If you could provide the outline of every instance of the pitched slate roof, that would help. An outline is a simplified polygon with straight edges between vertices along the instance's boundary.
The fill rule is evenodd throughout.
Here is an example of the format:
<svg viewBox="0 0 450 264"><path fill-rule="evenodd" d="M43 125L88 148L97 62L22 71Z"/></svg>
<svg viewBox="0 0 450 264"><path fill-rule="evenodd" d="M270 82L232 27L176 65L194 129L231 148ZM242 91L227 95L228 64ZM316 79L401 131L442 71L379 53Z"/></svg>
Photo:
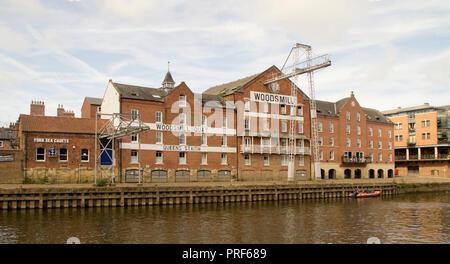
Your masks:
<svg viewBox="0 0 450 264"><path fill-rule="evenodd" d="M127 99L146 100L151 101L164 102L163 97L167 96L167 91L166 93L163 89L155 88L150 88L146 87L123 84L112 82L113 86L114 86L121 96L123 98Z"/></svg>
<svg viewBox="0 0 450 264"><path fill-rule="evenodd" d="M95 119L85 118L58 117L52 116L34 116L21 114L19 118L19 122L21 123L21 127L22 131L27 132L48 132L71 133L82 133L95 134Z"/></svg>
<svg viewBox="0 0 450 264"><path fill-rule="evenodd" d="M103 100L102 98L86 97L85 98L87 101L88 99L89 104L94 105L101 105Z"/></svg>
<svg viewBox="0 0 450 264"><path fill-rule="evenodd" d="M10 128L0 128L0 139L13 139L14 137L14 130Z"/></svg>
<svg viewBox="0 0 450 264"><path fill-rule="evenodd" d="M366 120L368 121L375 122L388 123L392 123L392 121L385 116L379 111L375 109L362 107L362 108L366 115Z"/></svg>
<svg viewBox="0 0 450 264"><path fill-rule="evenodd" d="M162 84L166 83L170 83L174 84L176 82L173 79L172 75L171 75L170 71L168 71L165 76L164 80L163 80Z"/></svg>
<svg viewBox="0 0 450 264"><path fill-rule="evenodd" d="M317 114L323 116L328 116L337 117L340 111L343 107L350 97L344 98L336 102L337 103L332 102L316 100ZM362 107L363 110L366 116L366 120L372 122L393 123L379 111L375 109Z"/></svg>
<svg viewBox="0 0 450 264"><path fill-rule="evenodd" d="M210 94L214 95L227 94L232 93L232 91L241 87L242 87L253 80L259 75L262 73L258 73L253 75L249 76L230 82L215 86L210 88L203 92L203 94Z"/></svg>

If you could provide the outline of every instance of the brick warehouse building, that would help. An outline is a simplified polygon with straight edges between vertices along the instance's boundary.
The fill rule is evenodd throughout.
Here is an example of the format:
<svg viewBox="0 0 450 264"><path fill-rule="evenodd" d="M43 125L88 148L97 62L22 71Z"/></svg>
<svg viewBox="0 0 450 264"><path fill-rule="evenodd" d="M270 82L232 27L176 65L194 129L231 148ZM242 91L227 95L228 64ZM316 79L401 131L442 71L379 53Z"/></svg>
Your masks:
<svg viewBox="0 0 450 264"><path fill-rule="evenodd" d="M94 178L95 160L95 149L100 147L95 142L96 112L100 110L103 118L98 120L97 127L103 126L107 114L120 113L138 117L149 129L141 134L129 136L116 140L114 153L116 160L114 172L120 182L137 182L137 175L140 167L144 182L231 181L262 181L287 180L288 166L288 147L290 120L294 120L295 142L295 180L312 180L310 140L311 131L309 99L297 86L297 98L291 97L291 80L285 79L271 85L263 85L267 80L281 72L277 67L273 66L260 73L228 83L212 87L201 94L193 93L184 81L177 85L168 71L160 88L150 88L117 83L109 80L103 98L85 97L82 108L82 118L76 118L72 112L65 110L60 104L56 116L45 116L45 105L41 102L33 102L30 107L30 115L20 115L17 126L21 149L24 153L24 166L25 176L36 181L45 178L51 182L92 182ZM388 146L386 132L390 122L385 122L376 110L360 107L353 96L337 104L340 111L328 116L318 112L320 121L325 128L325 120L334 120L336 131L344 129L342 114L348 108L351 112L353 127L358 110L361 114L362 132L371 126L374 134L382 128L382 147ZM372 171L383 170L382 176L390 175L394 164L386 159L391 155L384 148L381 161L361 164L348 164L347 159L343 162L335 162L323 156L321 163L325 177L332 168L336 171L331 178L345 178L345 165L351 169L350 178L358 178L357 169L361 167L361 178L370 178ZM340 144L332 147L337 148L334 155L338 157L346 153L341 142L345 138L340 136L335 139ZM100 166L98 177L111 177L111 166ZM361 137L363 147L369 143L368 135ZM324 112L319 106L325 102L318 101L318 110ZM325 136L321 131L318 136ZM326 153L330 150L320 149ZM378 155L378 149L373 155ZM351 104L354 100L356 107Z"/></svg>
<svg viewBox="0 0 450 264"><path fill-rule="evenodd" d="M361 107L352 92L350 97L345 98L335 102L317 101L318 128L319 142L319 152L321 167L321 179L358 178L392 178L394 174L393 124L377 110L368 108Z"/></svg>
<svg viewBox="0 0 450 264"><path fill-rule="evenodd" d="M281 80L270 86L263 83L281 72L277 67L273 66L263 72L228 83L209 88L202 94L219 96L230 102L236 102L237 112L237 140L239 176L239 180L287 180L288 166L288 144L291 118L295 120L295 135L296 151L294 168L296 180L302 180L311 179L310 136L309 98L297 87L297 97L294 103L280 104L273 95L283 96L287 98L291 98L291 88L292 82L288 79ZM264 98L274 98L274 100L262 100L257 96L264 96Z"/></svg>
<svg viewBox="0 0 450 264"><path fill-rule="evenodd" d="M422 105L410 107L388 110L383 112L395 125L394 134L395 140L394 144L395 150L395 162L400 175L405 176L421 176L444 177L450 177L450 142L449 138L450 130L450 106L434 107L427 103Z"/></svg>

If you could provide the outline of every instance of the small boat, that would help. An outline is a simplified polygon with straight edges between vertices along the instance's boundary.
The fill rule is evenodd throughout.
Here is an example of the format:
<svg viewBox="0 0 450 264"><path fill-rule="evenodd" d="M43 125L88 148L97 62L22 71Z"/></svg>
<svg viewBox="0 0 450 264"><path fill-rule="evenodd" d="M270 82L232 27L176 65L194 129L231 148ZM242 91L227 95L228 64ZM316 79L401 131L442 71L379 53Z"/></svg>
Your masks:
<svg viewBox="0 0 450 264"><path fill-rule="evenodd" d="M351 198L358 198L371 197L375 197L380 195L381 193L381 191L377 190L370 190L363 192L355 191L348 196Z"/></svg>

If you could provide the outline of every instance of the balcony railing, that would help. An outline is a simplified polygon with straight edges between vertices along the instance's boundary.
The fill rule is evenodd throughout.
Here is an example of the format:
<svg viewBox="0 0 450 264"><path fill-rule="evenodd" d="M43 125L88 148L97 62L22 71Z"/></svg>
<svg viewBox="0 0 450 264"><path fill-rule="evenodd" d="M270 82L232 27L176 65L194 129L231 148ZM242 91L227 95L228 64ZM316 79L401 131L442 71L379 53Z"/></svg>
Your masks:
<svg viewBox="0 0 450 264"><path fill-rule="evenodd" d="M344 163L359 164L363 164L370 163L372 162L370 157L361 158L353 157L349 157L343 156L342 158L342 162Z"/></svg>
<svg viewBox="0 0 450 264"><path fill-rule="evenodd" d="M250 145L241 145L240 150L241 153L245 153L266 154L289 154L289 150L288 146L272 146ZM305 155L311 155L311 152L309 147L296 147L295 149L295 153L296 155L300 154Z"/></svg>

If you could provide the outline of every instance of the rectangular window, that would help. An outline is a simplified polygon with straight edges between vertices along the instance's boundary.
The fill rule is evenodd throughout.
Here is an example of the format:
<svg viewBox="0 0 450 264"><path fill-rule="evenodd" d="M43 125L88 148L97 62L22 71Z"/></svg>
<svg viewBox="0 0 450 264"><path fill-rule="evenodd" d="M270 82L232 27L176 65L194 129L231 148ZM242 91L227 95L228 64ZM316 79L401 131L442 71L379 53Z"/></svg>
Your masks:
<svg viewBox="0 0 450 264"><path fill-rule="evenodd" d="M281 107L281 114L285 115L286 113L286 105L282 104L281 103L280 109Z"/></svg>
<svg viewBox="0 0 450 264"><path fill-rule="evenodd" d="M202 115L202 126L206 126L207 124L207 119L206 115Z"/></svg>
<svg viewBox="0 0 450 264"><path fill-rule="evenodd" d="M303 133L303 123L299 123L298 126L298 133L301 134Z"/></svg>
<svg viewBox="0 0 450 264"><path fill-rule="evenodd" d="M391 130L388 130L388 138L391 138L392 134Z"/></svg>
<svg viewBox="0 0 450 264"><path fill-rule="evenodd" d="M350 128L351 130L350 125L351 124L347 124L346 127L346 134L350 134Z"/></svg>
<svg viewBox="0 0 450 264"><path fill-rule="evenodd" d="M369 128L369 136L373 136L373 129L371 128Z"/></svg>
<svg viewBox="0 0 450 264"><path fill-rule="evenodd" d="M423 120L422 123L422 127L429 127L430 125L430 120Z"/></svg>
<svg viewBox="0 0 450 264"><path fill-rule="evenodd" d="M330 146L334 146L334 137L330 137L329 142Z"/></svg>
<svg viewBox="0 0 450 264"><path fill-rule="evenodd" d="M299 156L299 160L298 165L300 166L304 166L304 156Z"/></svg>
<svg viewBox="0 0 450 264"><path fill-rule="evenodd" d="M350 120L350 112L348 111L346 111L346 120Z"/></svg>
<svg viewBox="0 0 450 264"><path fill-rule="evenodd" d="M138 115L138 110L134 109L131 109L131 117L133 120L137 119Z"/></svg>
<svg viewBox="0 0 450 264"><path fill-rule="evenodd" d="M360 126L357 126L357 135L361 135L361 130Z"/></svg>
<svg viewBox="0 0 450 264"><path fill-rule="evenodd" d="M222 165L226 165L227 163L227 154L226 153L222 153L221 156L221 163Z"/></svg>
<svg viewBox="0 0 450 264"><path fill-rule="evenodd" d="M357 147L360 148L361 148L361 141L358 137L357 142Z"/></svg>
<svg viewBox="0 0 450 264"><path fill-rule="evenodd" d="M202 165L207 165L207 153L202 153L201 156L201 161Z"/></svg>
<svg viewBox="0 0 450 264"><path fill-rule="evenodd" d="M244 102L244 110L246 111L250 111L250 101L246 100Z"/></svg>
<svg viewBox="0 0 450 264"><path fill-rule="evenodd" d="M180 133L179 136L179 145L185 145L186 143L186 137L184 133Z"/></svg>
<svg viewBox="0 0 450 264"><path fill-rule="evenodd" d="M318 132L322 132L323 130L322 122L320 120L318 123Z"/></svg>
<svg viewBox="0 0 450 264"><path fill-rule="evenodd" d="M370 140L369 143L369 148L373 148L373 140Z"/></svg>
<svg viewBox="0 0 450 264"><path fill-rule="evenodd" d="M347 138L346 141L346 145L347 147L351 147L351 142L350 138Z"/></svg>
<svg viewBox="0 0 450 264"><path fill-rule="evenodd" d="M160 151L156 151L156 164L163 164L163 153Z"/></svg>
<svg viewBox="0 0 450 264"><path fill-rule="evenodd" d="M138 136L139 135L135 134L131 136L131 142L133 143L138 142Z"/></svg>
<svg viewBox="0 0 450 264"><path fill-rule="evenodd" d="M334 160L334 152L332 149L330 152L330 160Z"/></svg>
<svg viewBox="0 0 450 264"><path fill-rule="evenodd" d="M390 142L388 142L388 147L390 151L392 148L392 143Z"/></svg>
<svg viewBox="0 0 450 264"><path fill-rule="evenodd" d="M4 145L3 141L0 141L0 148L3 148Z"/></svg>
<svg viewBox="0 0 450 264"><path fill-rule="evenodd" d="M369 156L370 162L373 162L373 153L369 153Z"/></svg>
<svg viewBox="0 0 450 264"><path fill-rule="evenodd" d="M318 145L321 146L323 145L323 138L324 137L320 136L318 138Z"/></svg>
<svg viewBox="0 0 450 264"><path fill-rule="evenodd" d="M286 121L282 121L281 124L281 132L287 132L287 122Z"/></svg>
<svg viewBox="0 0 450 264"><path fill-rule="evenodd" d="M45 161L45 148L37 148L36 151L36 161Z"/></svg>
<svg viewBox="0 0 450 264"><path fill-rule="evenodd" d="M222 119L222 128L226 128L227 126L227 119L228 118L224 117Z"/></svg>
<svg viewBox="0 0 450 264"><path fill-rule="evenodd" d="M395 138L397 142L399 142L403 140L403 136L401 135L396 135Z"/></svg>
<svg viewBox="0 0 450 264"><path fill-rule="evenodd" d="M378 128L378 137L381 137L382 135L381 128Z"/></svg>
<svg viewBox="0 0 450 264"><path fill-rule="evenodd" d="M221 145L223 146L227 146L227 136L222 136L221 139Z"/></svg>
<svg viewBox="0 0 450 264"><path fill-rule="evenodd" d="M250 128L250 121L247 117L245 120L244 118L244 128L245 130L249 130Z"/></svg>
<svg viewBox="0 0 450 264"><path fill-rule="evenodd" d="M186 117L185 113L180 113L179 118L179 124L184 125L186 121L185 118Z"/></svg>
<svg viewBox="0 0 450 264"><path fill-rule="evenodd" d="M179 107L185 107L186 105L186 96L184 94L180 94L179 97Z"/></svg>
<svg viewBox="0 0 450 264"><path fill-rule="evenodd" d="M389 162L392 162L392 153L389 153Z"/></svg>
<svg viewBox="0 0 450 264"><path fill-rule="evenodd" d="M422 133L422 139L430 139L431 135L431 134L427 132L428 133Z"/></svg>
<svg viewBox="0 0 450 264"><path fill-rule="evenodd" d="M380 141L378 141L378 149L382 149L382 142Z"/></svg>
<svg viewBox="0 0 450 264"><path fill-rule="evenodd" d="M162 132L158 131L156 133L156 144L163 144L163 136Z"/></svg>
<svg viewBox="0 0 450 264"><path fill-rule="evenodd" d="M87 149L81 149L81 162L89 162L89 150Z"/></svg>
<svg viewBox="0 0 450 264"><path fill-rule="evenodd" d="M358 111L356 114L357 121L360 121L360 114Z"/></svg>
<svg viewBox="0 0 450 264"><path fill-rule="evenodd" d="M323 151L321 150L319 150L319 160L323 160Z"/></svg>
<svg viewBox="0 0 450 264"><path fill-rule="evenodd" d="M303 116L303 107L302 106L298 106L297 108L297 112L298 116Z"/></svg>
<svg viewBox="0 0 450 264"><path fill-rule="evenodd" d="M201 139L201 145L207 145L207 135L206 134L202 134Z"/></svg>
<svg viewBox="0 0 450 264"><path fill-rule="evenodd" d="M379 156L378 158L379 162L382 162L382 153L379 153L378 157Z"/></svg>
<svg viewBox="0 0 450 264"><path fill-rule="evenodd" d="M179 152L179 164L186 164L186 153L184 152Z"/></svg>
<svg viewBox="0 0 450 264"><path fill-rule="evenodd" d="M269 155L264 155L264 166L269 166Z"/></svg>
<svg viewBox="0 0 450 264"><path fill-rule="evenodd" d="M68 152L66 148L60 148L59 151L59 161L64 162L66 162L68 159Z"/></svg>
<svg viewBox="0 0 450 264"><path fill-rule="evenodd" d="M157 111L155 113L155 119L156 123L162 123L162 113L163 112Z"/></svg>
<svg viewBox="0 0 450 264"><path fill-rule="evenodd" d="M266 119L261 120L263 121L263 131L269 131L269 121L270 120Z"/></svg>
<svg viewBox="0 0 450 264"><path fill-rule="evenodd" d="M245 146L250 146L251 144L251 138L250 137L246 137L244 138Z"/></svg>
<svg viewBox="0 0 450 264"><path fill-rule="evenodd" d="M288 156L286 155L282 155L281 158L281 165L283 166L287 166L288 164Z"/></svg>
<svg viewBox="0 0 450 264"><path fill-rule="evenodd" d="M138 163L138 151L134 150L131 150L131 158L130 163Z"/></svg>
<svg viewBox="0 0 450 264"><path fill-rule="evenodd" d="M329 132L332 133L334 132L334 126L332 122L330 122L329 125Z"/></svg>
<svg viewBox="0 0 450 264"><path fill-rule="evenodd" d="M246 165L250 165L251 163L251 159L249 154L245 154L244 157L245 166Z"/></svg>
<svg viewBox="0 0 450 264"><path fill-rule="evenodd" d="M263 113L268 113L268 103L267 102L264 102L262 103Z"/></svg>
<svg viewBox="0 0 450 264"><path fill-rule="evenodd" d="M262 142L264 147L269 147L270 143L270 139L268 138L263 138L263 141Z"/></svg>

